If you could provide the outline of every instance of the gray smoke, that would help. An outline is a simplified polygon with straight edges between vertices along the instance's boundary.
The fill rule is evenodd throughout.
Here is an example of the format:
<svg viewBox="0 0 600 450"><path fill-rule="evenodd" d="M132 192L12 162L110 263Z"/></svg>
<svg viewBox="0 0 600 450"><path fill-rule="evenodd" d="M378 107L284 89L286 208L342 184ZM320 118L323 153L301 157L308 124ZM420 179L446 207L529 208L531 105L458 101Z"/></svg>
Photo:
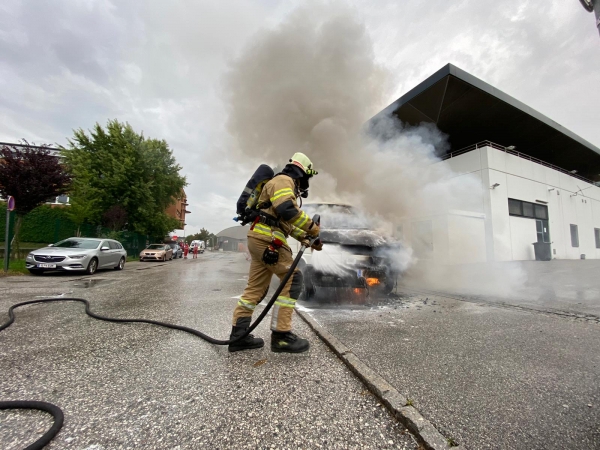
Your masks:
<svg viewBox="0 0 600 450"><path fill-rule="evenodd" d="M457 175L444 164L433 164L440 160L435 156L447 147L447 137L432 125L406 126L389 117L380 118L376 123L365 124L386 104L390 75L375 62L373 46L365 27L351 9L338 3L323 4L311 2L309 6L297 9L277 27L259 33L238 59L233 62L224 82L224 90L229 113L227 127L232 139L232 157L250 162L249 167L263 162L281 166L297 151L307 154L320 172L311 182L311 201L343 202L359 206L383 229L392 232L403 217L418 217L453 209L479 211L483 208L481 180L475 177ZM405 253L400 257L403 269L416 262L407 241Z"/></svg>

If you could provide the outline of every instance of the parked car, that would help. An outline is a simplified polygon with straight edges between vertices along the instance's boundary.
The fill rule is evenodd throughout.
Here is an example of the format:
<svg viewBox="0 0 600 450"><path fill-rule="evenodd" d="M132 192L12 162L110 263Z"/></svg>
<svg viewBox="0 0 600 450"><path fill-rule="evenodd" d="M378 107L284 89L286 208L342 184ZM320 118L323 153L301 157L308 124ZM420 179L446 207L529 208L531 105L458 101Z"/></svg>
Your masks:
<svg viewBox="0 0 600 450"><path fill-rule="evenodd" d="M33 274L40 274L46 271L84 271L92 275L99 269L113 268L117 270L123 270L125 263L128 254L120 242L108 239L91 238L69 238L47 247L35 250L26 256L26 268Z"/></svg>
<svg viewBox="0 0 600 450"><path fill-rule="evenodd" d="M180 246L177 243L173 242L168 243L168 244L171 248L173 251L173 258L175 259L184 257L183 256L183 251Z"/></svg>
<svg viewBox="0 0 600 450"><path fill-rule="evenodd" d="M151 244L145 249L140 253L140 261L165 261L173 259L173 249L167 244Z"/></svg>
<svg viewBox="0 0 600 450"><path fill-rule="evenodd" d="M331 203L312 203L303 205L303 210L311 217L315 214L320 214L321 218L320 237L324 245L323 252L306 251L299 266L304 276L304 299L310 299L319 287L344 287L367 288L385 294L392 292L400 272L398 255L402 248L401 244L390 236L374 230L367 215L361 213L351 205ZM300 244L290 240L294 254L299 250Z"/></svg>

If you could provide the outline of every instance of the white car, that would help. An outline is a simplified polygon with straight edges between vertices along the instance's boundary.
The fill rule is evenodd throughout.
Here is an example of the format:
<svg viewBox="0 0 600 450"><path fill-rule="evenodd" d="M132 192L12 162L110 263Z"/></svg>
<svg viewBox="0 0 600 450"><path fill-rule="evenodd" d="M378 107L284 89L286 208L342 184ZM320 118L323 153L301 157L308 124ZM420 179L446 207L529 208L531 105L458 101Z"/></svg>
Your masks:
<svg viewBox="0 0 600 450"><path fill-rule="evenodd" d="M121 244L116 240L96 238L69 238L55 244L51 244L47 247L35 250L26 256L26 268L33 274L41 274L46 271L84 271L92 275L99 269L109 269L123 270L125 263L128 254Z"/></svg>
<svg viewBox="0 0 600 450"><path fill-rule="evenodd" d="M401 244L390 237L372 229L370 221L366 215L350 205L334 203L308 203L301 208L311 217L318 213L321 217L320 236L324 246L321 252L306 250L299 265L304 275L304 298L311 299L319 287L353 287L373 289L386 295L393 290L400 272L397 255L401 248ZM289 242L295 255L300 250L300 244L290 238Z"/></svg>

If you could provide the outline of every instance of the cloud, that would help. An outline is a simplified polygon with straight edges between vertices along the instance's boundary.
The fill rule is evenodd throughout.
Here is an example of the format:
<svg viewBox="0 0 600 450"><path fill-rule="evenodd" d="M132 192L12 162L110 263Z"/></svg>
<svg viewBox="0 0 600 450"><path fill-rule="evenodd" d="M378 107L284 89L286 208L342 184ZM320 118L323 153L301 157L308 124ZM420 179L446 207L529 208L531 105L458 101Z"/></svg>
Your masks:
<svg viewBox="0 0 600 450"><path fill-rule="evenodd" d="M167 139L190 182L187 195L190 201L189 234L204 226L214 232L231 225L235 201L254 167L228 156L232 140L226 129L227 115L223 78L256 33L284 22L302 1L269 0L146 2L135 0L56 0L48 3L31 0L4 0L0 6L0 141L14 141L23 137L31 141L64 143L74 128L90 129L95 122L103 123L112 118L127 121L147 136ZM597 51L600 41L589 15L577 2L508 0L503 2L459 1L379 1L353 0L350 7L361 19L374 46L375 62L390 71L391 83L382 87L381 100L374 102L374 110L382 108L450 61L531 106L595 144L600 145L600 128L596 125L600 91L595 88L600 67ZM319 3L311 2L317 12Z"/></svg>

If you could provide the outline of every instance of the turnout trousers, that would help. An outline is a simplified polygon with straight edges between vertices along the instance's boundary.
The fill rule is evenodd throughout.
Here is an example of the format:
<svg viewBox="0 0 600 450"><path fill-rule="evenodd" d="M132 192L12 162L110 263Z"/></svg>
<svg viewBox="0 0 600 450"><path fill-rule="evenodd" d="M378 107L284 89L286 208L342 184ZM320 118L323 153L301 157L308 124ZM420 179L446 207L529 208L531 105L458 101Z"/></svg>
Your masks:
<svg viewBox="0 0 600 450"><path fill-rule="evenodd" d="M258 237L248 236L248 248L251 258L251 263L249 272L248 283L234 311L233 318L233 325L236 326L238 319L244 317L251 317L255 308L267 295L272 276L276 275L281 280L288 271L293 261L292 252L286 247L279 248L279 262L275 265L266 265L262 260L264 250L269 246L269 242ZM272 310L271 331L288 332L292 327L292 317L296 302L301 292L303 283L302 273L296 268L276 300Z"/></svg>

